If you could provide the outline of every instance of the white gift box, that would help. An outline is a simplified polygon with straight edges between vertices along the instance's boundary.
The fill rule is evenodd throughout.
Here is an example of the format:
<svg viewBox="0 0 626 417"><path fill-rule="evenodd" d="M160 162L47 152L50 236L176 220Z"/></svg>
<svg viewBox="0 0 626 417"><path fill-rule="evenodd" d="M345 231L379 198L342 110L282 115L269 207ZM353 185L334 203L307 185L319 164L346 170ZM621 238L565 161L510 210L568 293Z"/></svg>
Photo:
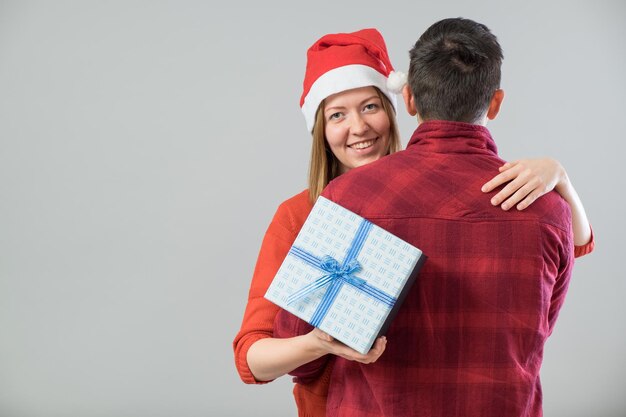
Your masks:
<svg viewBox="0 0 626 417"><path fill-rule="evenodd" d="M383 335L392 321L426 258L422 251L352 212L323 197L319 197L266 293L265 298L313 325L361 353L367 353L378 336Z"/></svg>

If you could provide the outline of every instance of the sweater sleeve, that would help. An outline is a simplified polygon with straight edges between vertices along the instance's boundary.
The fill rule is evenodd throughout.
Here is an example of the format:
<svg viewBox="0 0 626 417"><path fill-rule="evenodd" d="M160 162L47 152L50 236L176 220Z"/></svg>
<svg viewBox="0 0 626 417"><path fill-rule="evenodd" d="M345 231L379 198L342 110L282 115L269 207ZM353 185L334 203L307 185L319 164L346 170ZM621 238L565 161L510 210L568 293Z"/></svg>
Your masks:
<svg viewBox="0 0 626 417"><path fill-rule="evenodd" d="M262 384L270 381L256 381L247 363L247 354L250 347L257 341L263 338L273 337L274 320L280 308L263 297L298 234L299 227L294 231L294 221L287 206L284 202L278 209L265 234L259 254L249 290L248 299L241 327L233 342L236 368L243 382L250 384Z"/></svg>
<svg viewBox="0 0 626 417"><path fill-rule="evenodd" d="M591 231L591 237L588 243L585 244L580 246L574 246L574 255L576 258L584 256L590 253L594 250L595 244L593 229Z"/></svg>

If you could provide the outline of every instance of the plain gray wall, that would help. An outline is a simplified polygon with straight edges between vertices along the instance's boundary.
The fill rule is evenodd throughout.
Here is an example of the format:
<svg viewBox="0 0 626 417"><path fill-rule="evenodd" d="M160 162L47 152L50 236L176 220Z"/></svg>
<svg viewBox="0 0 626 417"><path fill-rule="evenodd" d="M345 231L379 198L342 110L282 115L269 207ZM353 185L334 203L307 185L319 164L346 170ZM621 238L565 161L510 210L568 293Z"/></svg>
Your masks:
<svg viewBox="0 0 626 417"><path fill-rule="evenodd" d="M217 7L201 1L66 1L0 1L0 416L286 416L295 414L289 377L264 386L244 386L235 372L231 343L241 321L250 279L262 237L279 202L304 189L310 142L299 107L306 48L322 34L376 27L385 36L393 63L399 70L408 67L408 49L427 27L441 18L463 16L487 24L498 37L504 49L503 86L507 94L500 117L489 125L504 159L550 155L561 160L585 203L596 234L597 250L577 262L568 298L545 352L543 375L545 416L625 416L626 280L623 273L625 136L622 128L626 106L626 7L624 1L545 1L404 2L320 1L304 3L219 2ZM399 124L406 142L416 123L402 111Z"/></svg>

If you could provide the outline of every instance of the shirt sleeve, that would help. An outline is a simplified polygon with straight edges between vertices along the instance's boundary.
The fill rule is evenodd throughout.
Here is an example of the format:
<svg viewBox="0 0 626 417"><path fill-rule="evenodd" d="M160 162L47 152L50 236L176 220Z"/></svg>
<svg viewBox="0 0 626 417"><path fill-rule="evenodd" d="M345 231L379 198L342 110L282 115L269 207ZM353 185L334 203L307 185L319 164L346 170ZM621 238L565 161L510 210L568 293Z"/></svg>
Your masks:
<svg viewBox="0 0 626 417"><path fill-rule="evenodd" d="M579 246L574 246L574 256L577 258L584 256L590 253L594 250L595 244L593 229L591 229L591 236L589 242L583 245Z"/></svg>
<svg viewBox="0 0 626 417"><path fill-rule="evenodd" d="M247 361L247 354L250 346L260 339L273 337L274 320L280 308L264 298L266 292L295 239L298 231L294 230L289 211L282 204L278 209L264 236L249 290L248 299L241 327L233 342L236 368L243 382L250 384L263 384L271 381L257 381L250 370Z"/></svg>
<svg viewBox="0 0 626 417"><path fill-rule="evenodd" d="M550 335L554 329L559 313L564 303L571 278L574 263L573 238L571 234L553 227L549 227L546 234L544 242L544 253L546 257L545 267L554 278L552 285L548 315L548 335Z"/></svg>

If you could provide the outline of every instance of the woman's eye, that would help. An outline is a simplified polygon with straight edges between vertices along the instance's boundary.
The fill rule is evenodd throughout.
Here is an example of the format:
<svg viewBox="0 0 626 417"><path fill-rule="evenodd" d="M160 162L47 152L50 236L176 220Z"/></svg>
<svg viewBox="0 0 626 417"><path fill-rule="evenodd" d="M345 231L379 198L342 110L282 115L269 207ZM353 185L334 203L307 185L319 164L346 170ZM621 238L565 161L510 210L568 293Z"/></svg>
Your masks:
<svg viewBox="0 0 626 417"><path fill-rule="evenodd" d="M375 103L371 103L366 105L365 104L364 111L370 111L374 110L378 108L378 105Z"/></svg>
<svg viewBox="0 0 626 417"><path fill-rule="evenodd" d="M341 112L337 112L332 114L327 118L330 120L339 120L337 119L341 118L342 114Z"/></svg>

